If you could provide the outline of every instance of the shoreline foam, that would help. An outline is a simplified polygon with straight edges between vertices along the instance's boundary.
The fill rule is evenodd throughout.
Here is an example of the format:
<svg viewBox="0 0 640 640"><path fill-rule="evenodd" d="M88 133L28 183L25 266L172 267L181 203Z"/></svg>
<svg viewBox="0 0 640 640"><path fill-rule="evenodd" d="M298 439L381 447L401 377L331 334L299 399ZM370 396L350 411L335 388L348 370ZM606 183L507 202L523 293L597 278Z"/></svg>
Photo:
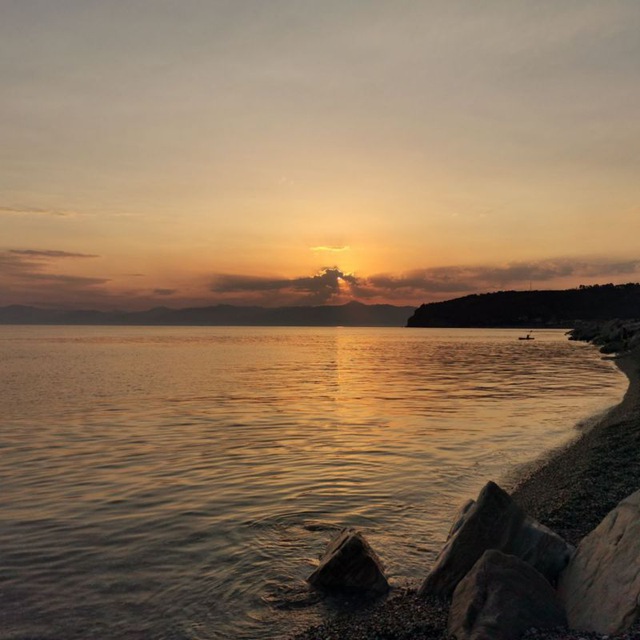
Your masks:
<svg viewBox="0 0 640 640"><path fill-rule="evenodd" d="M596 527L609 511L627 496L640 488L640 348L616 358L616 363L629 379L629 385L621 402L609 410L588 430L581 432L577 438L558 450L549 452L532 471L515 483L512 496L529 514L574 544ZM446 626L448 603L435 600L420 600L412 588L374 607L365 615L342 615L295 636L296 640L367 640L371 638L429 640L443 640L447 638ZM619 637L564 630L530 632L524 637L554 640L569 640L581 638L640 639L640 627L636 627ZM416 576L416 582L421 581L425 576Z"/></svg>

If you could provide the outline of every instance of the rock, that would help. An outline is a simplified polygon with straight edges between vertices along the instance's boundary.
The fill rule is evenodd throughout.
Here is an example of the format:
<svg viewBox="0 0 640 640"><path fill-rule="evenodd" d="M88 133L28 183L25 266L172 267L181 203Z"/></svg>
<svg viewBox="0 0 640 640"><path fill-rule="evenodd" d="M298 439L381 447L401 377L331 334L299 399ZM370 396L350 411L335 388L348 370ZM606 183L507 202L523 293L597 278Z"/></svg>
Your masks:
<svg viewBox="0 0 640 640"><path fill-rule="evenodd" d="M362 534L351 529L344 529L338 536L331 541L317 568L308 578L308 582L314 586L332 590L348 590L367 591L375 593L384 593L390 588L384 573L383 565Z"/></svg>
<svg viewBox="0 0 640 640"><path fill-rule="evenodd" d="M603 354L610 354L623 352L627 349L627 345L624 341L620 340L613 340L608 342L607 342L600 347L599 351Z"/></svg>
<svg viewBox="0 0 640 640"><path fill-rule="evenodd" d="M640 490L618 504L593 531L582 540L573 558L562 575L559 584L559 592L566 608L570 626L580 630L609 634L615 634L627 630L639 616L640 610Z"/></svg>
<svg viewBox="0 0 640 640"><path fill-rule="evenodd" d="M628 341L628 348L631 350L637 348L640 344L640 329L635 329L635 331Z"/></svg>
<svg viewBox="0 0 640 640"><path fill-rule="evenodd" d="M640 345L640 321L615 319L607 321L578 322L572 331L570 339L587 341L600 346L600 351L605 354L622 353L634 349Z"/></svg>
<svg viewBox="0 0 640 640"><path fill-rule="evenodd" d="M509 540L521 526L525 517L522 511L501 488L493 482L489 482L481 491L476 502L466 503L458 513L449 538L437 558L434 566L426 578L420 590L421 595L431 594L450 597L457 585L487 549L501 549L507 546Z"/></svg>
<svg viewBox="0 0 640 640"><path fill-rule="evenodd" d="M503 551L515 556L528 563L544 576L552 585L556 585L562 572L568 564L575 551L575 547L567 542L560 536L550 529L527 515L518 534Z"/></svg>
<svg viewBox="0 0 640 640"><path fill-rule="evenodd" d="M469 510L477 503L473 500L469 499L460 507L454 518L453 523L451 527L447 536L447 541L451 539L456 533L464 523L468 516Z"/></svg>
<svg viewBox="0 0 640 640"><path fill-rule="evenodd" d="M481 491L476 502L466 503L458 513L446 543L437 558L434 566L420 588L420 595L430 594L447 597L452 594L456 586L487 549L497 549L525 560L544 575L554 585L560 573L565 568L574 548L552 531L526 515L507 493L494 483L490 481Z"/></svg>
<svg viewBox="0 0 640 640"><path fill-rule="evenodd" d="M577 321L573 329L569 333L570 337L568 338L571 340L591 342L599 335L603 325L603 321Z"/></svg>
<svg viewBox="0 0 640 640"><path fill-rule="evenodd" d="M562 606L553 588L541 574L524 561L496 550L490 550L485 552L455 589L449 615L448 632L459 640L515 640L531 627L542 629L566 625L566 617Z"/></svg>

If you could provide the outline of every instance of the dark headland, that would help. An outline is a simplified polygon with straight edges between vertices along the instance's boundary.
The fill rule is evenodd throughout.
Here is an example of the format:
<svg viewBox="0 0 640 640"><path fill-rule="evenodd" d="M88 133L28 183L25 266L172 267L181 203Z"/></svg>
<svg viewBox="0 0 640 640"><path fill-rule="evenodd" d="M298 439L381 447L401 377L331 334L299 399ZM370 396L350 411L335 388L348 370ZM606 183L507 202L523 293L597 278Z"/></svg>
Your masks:
<svg viewBox="0 0 640 640"><path fill-rule="evenodd" d="M490 293L470 295L449 300L421 305L407 321L407 327L477 327L572 328L577 321L640 318L640 283L630 283L621 285L612 284L585 286L567 290L501 291Z"/></svg>
<svg viewBox="0 0 640 640"><path fill-rule="evenodd" d="M623 401L576 441L542 461L512 488L512 498L531 516L575 545L591 532L619 502L640 488L640 323L634 323L635 334L624 327L631 323L611 322L605 329L616 334L609 340L599 338L599 344L604 344L603 352L624 349L614 360L629 379L629 387ZM418 575L415 588L400 591L362 613L339 615L323 624L295 636L295 640L444 640L450 637L446 632L450 600L420 597L417 588L426 575ZM594 638L640 640L640 625L637 621L630 629L616 635L572 630L562 627L551 630L530 629L521 637L556 640L586 640ZM598 339L599 328L592 330L587 326L586 331L574 333L576 339ZM452 511L459 506L452 504Z"/></svg>

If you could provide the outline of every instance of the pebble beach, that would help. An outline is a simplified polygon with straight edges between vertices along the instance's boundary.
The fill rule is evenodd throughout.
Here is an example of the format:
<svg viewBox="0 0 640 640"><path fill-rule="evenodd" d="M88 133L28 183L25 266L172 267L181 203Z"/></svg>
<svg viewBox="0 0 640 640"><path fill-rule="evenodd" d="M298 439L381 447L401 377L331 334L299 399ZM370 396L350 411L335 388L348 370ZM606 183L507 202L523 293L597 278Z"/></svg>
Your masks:
<svg viewBox="0 0 640 640"><path fill-rule="evenodd" d="M623 400L590 429L565 448L554 452L531 468L516 484L511 495L529 514L576 546L622 499L640 488L640 348L616 358L616 363L629 379L629 387ZM294 640L440 640L449 638L447 633L448 601L418 598L417 588L425 576L416 576L416 588L395 592L389 598L355 614L344 614L294 636ZM621 635L603 635L565 629L543 630L531 629L523 637L556 640L603 639L640 640L640 623Z"/></svg>

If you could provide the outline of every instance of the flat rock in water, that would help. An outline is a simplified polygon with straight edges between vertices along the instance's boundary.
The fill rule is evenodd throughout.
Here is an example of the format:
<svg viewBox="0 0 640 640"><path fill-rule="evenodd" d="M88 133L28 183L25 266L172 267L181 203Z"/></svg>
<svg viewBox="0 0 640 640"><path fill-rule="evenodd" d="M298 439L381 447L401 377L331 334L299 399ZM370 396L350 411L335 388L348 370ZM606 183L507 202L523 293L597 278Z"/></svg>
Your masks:
<svg viewBox="0 0 640 640"><path fill-rule="evenodd" d="M495 550L485 552L455 589L449 615L448 632L459 640L515 640L531 627L542 629L566 625L566 618L563 608L554 590L545 578L525 561Z"/></svg>
<svg viewBox="0 0 640 640"><path fill-rule="evenodd" d="M495 483L489 481L481 491L476 502L467 502L458 512L447 541L437 558L435 564L420 588L420 595L430 594L447 597L451 595L458 584L486 550L496 549L523 559L543 574L554 585L561 571L565 568L574 549L555 533L526 515L510 496Z"/></svg>
<svg viewBox="0 0 640 640"><path fill-rule="evenodd" d="M352 590L376 593L384 593L390 588L384 573L383 565L362 534L351 529L345 529L335 538L331 541L317 568L308 578L308 582L314 586L331 590Z"/></svg>
<svg viewBox="0 0 640 640"><path fill-rule="evenodd" d="M609 634L621 633L626 630L638 619L640 611L640 491L637 491L623 501L605 517L598 527L582 540L576 553L561 577L558 591L566 607L570 627L581 630Z"/></svg>

